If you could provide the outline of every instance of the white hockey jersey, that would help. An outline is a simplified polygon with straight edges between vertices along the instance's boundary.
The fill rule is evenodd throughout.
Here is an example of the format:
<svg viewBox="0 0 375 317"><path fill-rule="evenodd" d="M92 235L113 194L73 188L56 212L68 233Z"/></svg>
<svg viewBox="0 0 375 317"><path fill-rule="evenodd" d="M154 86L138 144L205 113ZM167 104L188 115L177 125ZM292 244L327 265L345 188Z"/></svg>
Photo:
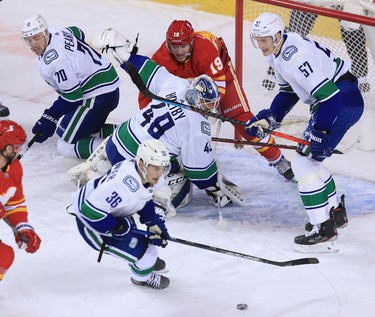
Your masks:
<svg viewBox="0 0 375 317"><path fill-rule="evenodd" d="M94 97L103 94L113 91L120 86L121 82L116 71L108 59L97 52L84 42L81 30L75 27L68 28L48 28L51 36L43 56L39 57L39 70L43 79L59 93L62 98L70 102L73 102Z"/></svg>
<svg viewBox="0 0 375 317"><path fill-rule="evenodd" d="M335 58L329 49L310 39L303 37L296 33L288 33L284 35L284 43L278 55L271 54L266 58L276 72L276 77L281 89L287 91L292 89L304 103L311 105L318 101L323 101L331 97L337 91L337 87L333 87L329 84L329 80L335 82L338 78L346 73L350 68L350 63L339 58Z"/></svg>
<svg viewBox="0 0 375 317"><path fill-rule="evenodd" d="M72 194L72 199L74 208L76 215L87 227L92 228L88 222L99 222L104 220L108 214L118 217L130 216L136 213L142 209L148 201L152 199L154 190L160 188L164 180L163 176L155 186L145 187L135 167L135 162L132 160L119 162L111 168L110 172L103 176L90 181L78 191Z"/></svg>

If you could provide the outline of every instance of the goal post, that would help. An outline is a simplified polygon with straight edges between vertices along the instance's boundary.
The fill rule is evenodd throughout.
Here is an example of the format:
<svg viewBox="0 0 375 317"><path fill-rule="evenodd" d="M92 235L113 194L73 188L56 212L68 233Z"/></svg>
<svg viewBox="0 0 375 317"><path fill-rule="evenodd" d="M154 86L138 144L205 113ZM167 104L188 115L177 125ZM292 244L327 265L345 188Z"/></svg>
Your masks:
<svg viewBox="0 0 375 317"><path fill-rule="evenodd" d="M352 128L341 143L343 149L356 146L363 150L375 150L375 139L373 135L375 124L375 7L374 0L236 0L236 14L235 65L238 77L244 88L254 114L264 108L268 108L278 90L273 71L260 51L255 49L250 40L250 27L256 18L265 11L278 14L283 20L286 32L296 32L309 37L319 42L328 48L337 56L352 62L351 71L359 80L359 86L365 101L365 111L359 123ZM302 134L309 116L308 106L299 102L285 119L282 126L283 132Z"/></svg>

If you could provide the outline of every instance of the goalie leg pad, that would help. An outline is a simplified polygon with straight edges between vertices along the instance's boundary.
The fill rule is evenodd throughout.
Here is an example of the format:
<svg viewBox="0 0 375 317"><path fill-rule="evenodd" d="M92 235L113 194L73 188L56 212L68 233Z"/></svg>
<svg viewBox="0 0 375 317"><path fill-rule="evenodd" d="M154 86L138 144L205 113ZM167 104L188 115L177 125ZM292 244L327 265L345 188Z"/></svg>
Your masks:
<svg viewBox="0 0 375 317"><path fill-rule="evenodd" d="M170 174L166 177L165 182L171 189L172 191L171 199L172 203L175 208L181 208L188 204L192 199L193 192L192 183L188 179L183 172L178 172L180 173Z"/></svg>
<svg viewBox="0 0 375 317"><path fill-rule="evenodd" d="M96 149L90 156L86 161L71 168L67 173L71 178L79 187L87 183L89 180L105 174L111 167L111 165L108 160L106 153L106 145L109 138L108 136Z"/></svg>
<svg viewBox="0 0 375 317"><path fill-rule="evenodd" d="M159 204L164 208L159 208L163 210L163 216L168 217L172 217L176 215L176 210L171 201L172 191L170 187L166 184L164 182L164 185L160 188L154 192L153 199L155 203L155 205Z"/></svg>
<svg viewBox="0 0 375 317"><path fill-rule="evenodd" d="M218 172L218 180L217 184L221 191L235 203L241 206L245 205L244 204L244 199L238 186L233 183L224 177L221 172Z"/></svg>

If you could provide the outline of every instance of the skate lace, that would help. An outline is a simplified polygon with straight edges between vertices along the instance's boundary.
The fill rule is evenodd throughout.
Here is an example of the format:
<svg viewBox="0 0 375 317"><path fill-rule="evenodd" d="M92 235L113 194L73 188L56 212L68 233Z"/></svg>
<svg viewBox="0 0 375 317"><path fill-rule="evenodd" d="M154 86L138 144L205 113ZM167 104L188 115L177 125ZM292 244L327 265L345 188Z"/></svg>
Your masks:
<svg viewBox="0 0 375 317"><path fill-rule="evenodd" d="M147 284L148 284L153 287L158 288L160 287L160 284L161 276L156 274L152 273L149 279L147 280Z"/></svg>
<svg viewBox="0 0 375 317"><path fill-rule="evenodd" d="M305 233L305 236L308 237L309 237L315 234L319 234L320 228L320 224L316 225L314 225L311 231Z"/></svg>
<svg viewBox="0 0 375 317"><path fill-rule="evenodd" d="M289 161L288 161L284 158L282 158L279 163L277 163L274 165L279 173L282 175L283 174L291 168Z"/></svg>

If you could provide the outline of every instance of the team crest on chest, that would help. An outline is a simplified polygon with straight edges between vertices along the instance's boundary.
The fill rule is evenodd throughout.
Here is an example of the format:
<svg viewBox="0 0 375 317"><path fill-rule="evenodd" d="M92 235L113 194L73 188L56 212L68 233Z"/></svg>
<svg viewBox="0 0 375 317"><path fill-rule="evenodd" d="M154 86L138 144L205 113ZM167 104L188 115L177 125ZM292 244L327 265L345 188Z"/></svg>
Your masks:
<svg viewBox="0 0 375 317"><path fill-rule="evenodd" d="M46 64L48 65L49 64L54 60L58 58L58 54L56 50L54 49L52 49L50 50L45 53L43 58L45 63Z"/></svg>
<svg viewBox="0 0 375 317"><path fill-rule="evenodd" d="M123 183L129 188L131 192L133 192L137 191L140 187L140 185L138 181L132 176L127 176L123 179Z"/></svg>
<svg viewBox="0 0 375 317"><path fill-rule="evenodd" d="M282 58L287 61L291 59L291 57L299 50L293 45L291 46L289 46L284 49L282 53Z"/></svg>

